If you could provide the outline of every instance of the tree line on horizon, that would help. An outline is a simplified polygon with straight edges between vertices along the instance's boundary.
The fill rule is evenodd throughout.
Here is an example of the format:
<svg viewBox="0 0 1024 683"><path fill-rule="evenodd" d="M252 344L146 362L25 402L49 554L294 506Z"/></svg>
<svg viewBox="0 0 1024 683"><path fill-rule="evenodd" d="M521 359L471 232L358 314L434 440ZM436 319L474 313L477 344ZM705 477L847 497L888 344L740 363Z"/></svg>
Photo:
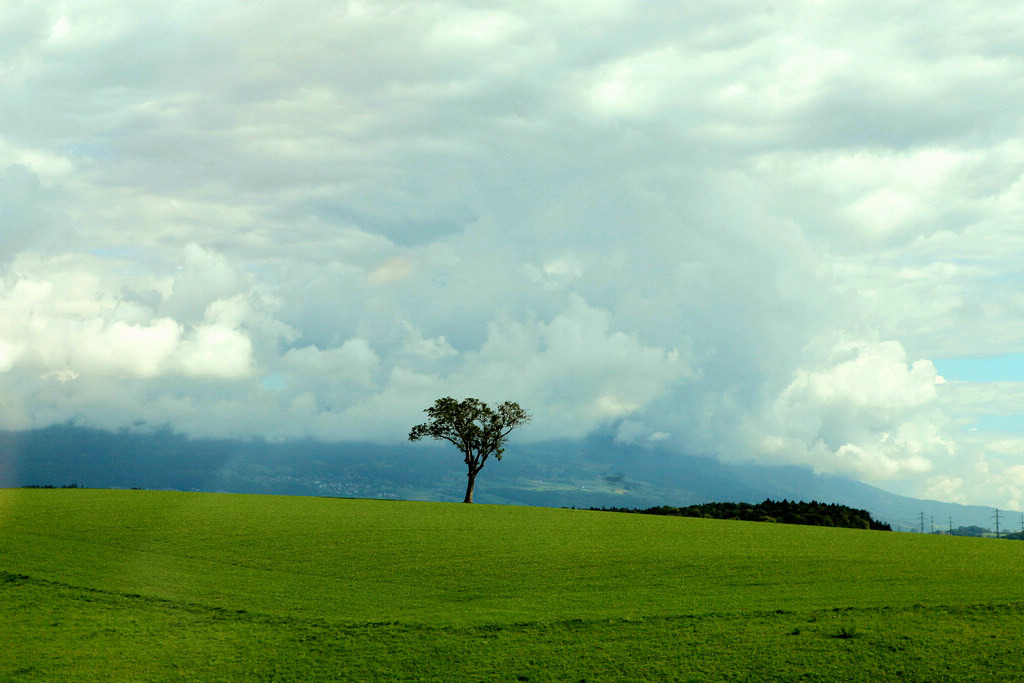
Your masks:
<svg viewBox="0 0 1024 683"><path fill-rule="evenodd" d="M809 502L767 499L759 504L743 503L713 502L682 507L658 506L644 509L607 507L594 508L590 510L656 515L763 522L892 531L890 524L874 520L868 511L834 503Z"/></svg>

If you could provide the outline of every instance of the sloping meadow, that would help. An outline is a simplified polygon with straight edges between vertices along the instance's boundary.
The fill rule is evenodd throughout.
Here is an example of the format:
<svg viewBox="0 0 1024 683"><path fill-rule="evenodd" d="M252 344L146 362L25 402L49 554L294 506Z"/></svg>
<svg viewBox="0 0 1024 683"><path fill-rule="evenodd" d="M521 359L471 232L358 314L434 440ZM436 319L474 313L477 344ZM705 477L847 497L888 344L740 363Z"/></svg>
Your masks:
<svg viewBox="0 0 1024 683"><path fill-rule="evenodd" d="M14 680L398 680L723 680L870 680L898 676L905 680L998 680L1021 672L1024 631L1024 544L1007 541L524 507L169 492L37 489L0 491L0 613L5 645L0 654L0 678Z"/></svg>

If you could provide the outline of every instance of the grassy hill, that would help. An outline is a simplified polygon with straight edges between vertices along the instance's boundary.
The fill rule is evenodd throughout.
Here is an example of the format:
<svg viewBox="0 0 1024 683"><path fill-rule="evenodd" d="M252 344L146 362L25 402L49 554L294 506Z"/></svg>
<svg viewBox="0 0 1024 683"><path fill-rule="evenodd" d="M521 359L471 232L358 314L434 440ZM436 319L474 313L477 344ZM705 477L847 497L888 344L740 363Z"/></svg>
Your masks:
<svg viewBox="0 0 1024 683"><path fill-rule="evenodd" d="M696 680L1010 680L1019 675L1024 624L1024 586L1019 580L1024 544L978 539L523 507L168 492L83 490L0 490L0 620L6 635L0 657L0 680Z"/></svg>

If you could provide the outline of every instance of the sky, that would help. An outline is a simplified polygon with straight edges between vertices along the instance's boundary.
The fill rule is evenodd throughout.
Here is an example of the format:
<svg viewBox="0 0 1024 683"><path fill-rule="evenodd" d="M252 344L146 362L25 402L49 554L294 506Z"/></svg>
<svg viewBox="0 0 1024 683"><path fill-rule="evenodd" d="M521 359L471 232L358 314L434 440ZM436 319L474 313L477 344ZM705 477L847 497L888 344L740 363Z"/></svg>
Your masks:
<svg viewBox="0 0 1024 683"><path fill-rule="evenodd" d="M66 423L116 430L169 428L194 437L402 441L437 396L518 402L535 416L515 440L577 439L602 429L620 442L739 461L803 465L917 497L1024 510L1024 6L1017 2L632 2L226 1L7 0L0 15L0 429L21 430Z"/></svg>

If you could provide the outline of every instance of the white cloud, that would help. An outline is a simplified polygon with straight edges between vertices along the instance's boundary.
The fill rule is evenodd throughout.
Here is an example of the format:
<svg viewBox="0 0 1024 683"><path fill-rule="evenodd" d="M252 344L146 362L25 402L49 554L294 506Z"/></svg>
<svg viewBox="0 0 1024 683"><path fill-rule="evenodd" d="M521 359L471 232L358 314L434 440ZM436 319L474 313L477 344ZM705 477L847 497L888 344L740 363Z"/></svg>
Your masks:
<svg viewBox="0 0 1024 683"><path fill-rule="evenodd" d="M639 116L663 110L665 97L672 96L680 84L679 77L684 62L674 48L666 47L634 56L630 56L598 68L592 76L587 88L587 99L598 114L614 116Z"/></svg>
<svg viewBox="0 0 1024 683"><path fill-rule="evenodd" d="M932 362L924 359L915 361L907 368L906 350L896 341L874 342L841 342L831 352L827 367L810 372L802 371L781 397L782 402L798 402L807 401L826 404L847 404L854 408L877 409L886 412L916 406L933 399L940 379Z"/></svg>
<svg viewBox="0 0 1024 683"><path fill-rule="evenodd" d="M935 2L926 12L869 2L716 5L620 2L453 5L409 2L195 3L146 4L109 0L102 3L20 3L0 15L0 119L0 385L5 423L24 427L75 418L114 428L142 419L198 434L314 435L324 438L400 438L432 399L447 393L523 401L538 417L522 437L575 436L612 424L622 439L686 451L804 463L887 483L903 492L977 501L1010 495L998 477L1018 465L1013 434L964 430L980 416L1024 413L1024 391L1015 383L943 383L930 359L1019 351L1024 334L1019 268L1024 150L1018 114L1024 101L1024 16L1017 7Z"/></svg>
<svg viewBox="0 0 1024 683"><path fill-rule="evenodd" d="M948 456L955 452L955 445L946 432L947 421L934 405L941 380L930 361L920 360L908 363L906 352L898 342L851 341L837 343L808 360L819 365L812 370L799 370L794 380L779 395L766 417L777 431L766 435L755 427L762 448L776 457L788 457L798 462L813 465L816 470L847 472L872 481L882 481L930 471L934 466L931 458Z"/></svg>
<svg viewBox="0 0 1024 683"><path fill-rule="evenodd" d="M483 10L453 12L437 23L427 38L428 41L447 48L458 49L492 48L497 44L513 38L526 29L527 23L522 18L507 12Z"/></svg>
<svg viewBox="0 0 1024 683"><path fill-rule="evenodd" d="M582 435L611 419L628 417L663 395L677 382L692 377L693 371L678 350L645 346L633 335L611 329L611 315L606 311L588 306L581 296L571 294L564 310L548 322L538 321L530 323L506 320L491 325L487 339L478 352L468 355L466 365L448 379L466 395L508 396L537 408L532 432L537 436Z"/></svg>
<svg viewBox="0 0 1024 683"><path fill-rule="evenodd" d="M1004 470L1003 475L1005 481L1014 486L1024 488L1024 465L1016 465L1007 468Z"/></svg>
<svg viewBox="0 0 1024 683"><path fill-rule="evenodd" d="M117 321L102 329L94 330L79 337L75 355L67 361L71 367L84 368L88 372L111 373L122 373L141 378L154 377L167 371L169 361L181 342L182 330L180 325L168 318L160 318L145 326L128 324ZM69 370L77 375L80 370ZM188 374L203 375L199 372Z"/></svg>
<svg viewBox="0 0 1024 683"><path fill-rule="evenodd" d="M987 449L995 453L1008 454L1024 454L1024 438L1012 438L1010 439L1000 439L991 441L987 443Z"/></svg>
<svg viewBox="0 0 1024 683"><path fill-rule="evenodd" d="M243 278L225 256L194 243L185 246L184 263L179 273L175 275L171 292L160 308L178 320L196 320L201 318L211 303L231 296L248 288Z"/></svg>
<svg viewBox="0 0 1024 683"><path fill-rule="evenodd" d="M104 259L65 257L50 259L28 256L17 260L8 270L8 282L0 288L0 345L3 368L9 371L16 366L33 368L41 374L54 373L85 378L102 376L151 378L180 372L191 377L236 377L249 373L252 362L252 344L246 335L237 329L246 313L239 300L215 300L208 305L205 319L192 328L125 297L123 291L133 286L158 288L163 283L149 276L123 278L106 270L110 263ZM221 289L213 286L196 295L201 301ZM182 291L175 280L172 289L176 294ZM187 270L181 277L191 278L195 273Z"/></svg>
<svg viewBox="0 0 1024 683"><path fill-rule="evenodd" d="M401 257L395 257L378 266L367 275L367 280L370 284L379 285L403 279L409 276L412 271L412 265L408 260Z"/></svg>
<svg viewBox="0 0 1024 683"><path fill-rule="evenodd" d="M252 369L252 344L245 334L222 323L198 325L193 334L184 340L178 352L178 362L183 373L188 376L196 377L234 378L249 375Z"/></svg>
<svg viewBox="0 0 1024 683"><path fill-rule="evenodd" d="M632 444L655 443L671 438L671 434L661 431L652 431L643 423L639 421L630 419L623 419L620 423L615 436L615 441Z"/></svg>
<svg viewBox="0 0 1024 683"><path fill-rule="evenodd" d="M436 361L459 355L443 335L432 338L424 338L418 330L406 321L404 325L406 332L406 339L403 343L401 350L405 355L430 361Z"/></svg>
<svg viewBox="0 0 1024 683"><path fill-rule="evenodd" d="M928 487L926 495L930 499L967 504L968 500L962 492L964 481L961 477L951 477L939 476L930 478L927 483Z"/></svg>
<svg viewBox="0 0 1024 683"><path fill-rule="evenodd" d="M314 346L291 349L284 354L281 360L282 367L298 381L311 379L333 384L350 382L363 387L372 387L379 365L379 358L365 339L355 338L346 341L342 346L333 349L321 350Z"/></svg>

